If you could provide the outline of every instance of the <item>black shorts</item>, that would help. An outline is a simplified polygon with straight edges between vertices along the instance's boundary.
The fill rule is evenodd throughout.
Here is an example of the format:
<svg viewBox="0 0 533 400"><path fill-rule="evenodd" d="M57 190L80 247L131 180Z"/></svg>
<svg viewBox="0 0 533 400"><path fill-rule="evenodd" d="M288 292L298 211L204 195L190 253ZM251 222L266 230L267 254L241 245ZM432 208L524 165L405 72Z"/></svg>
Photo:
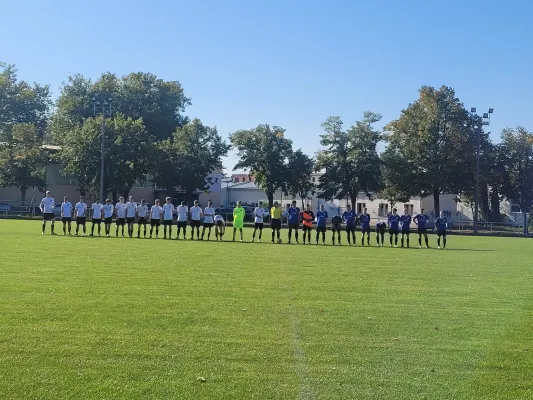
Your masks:
<svg viewBox="0 0 533 400"><path fill-rule="evenodd" d="M213 225L213 223L209 222L204 222L203 225L204 228L211 228Z"/></svg>
<svg viewBox="0 0 533 400"><path fill-rule="evenodd" d="M133 224L135 221L135 217L128 217L126 220L127 223L129 224Z"/></svg>
<svg viewBox="0 0 533 400"><path fill-rule="evenodd" d="M341 230L341 225L339 224L334 224L333 226L332 224L331 230L334 232L340 232Z"/></svg>
<svg viewBox="0 0 533 400"><path fill-rule="evenodd" d="M173 220L164 219L163 222L163 226L172 226Z"/></svg>
<svg viewBox="0 0 533 400"><path fill-rule="evenodd" d="M437 231L437 235L438 237L442 236L446 237L447 233L445 230L439 230Z"/></svg>
<svg viewBox="0 0 533 400"><path fill-rule="evenodd" d="M254 229L258 229L262 230L264 226L264 224L262 223L257 223L257 221L254 225Z"/></svg>
<svg viewBox="0 0 533 400"><path fill-rule="evenodd" d="M116 221L116 225L119 226L124 226L125 224L125 218L117 218Z"/></svg>
<svg viewBox="0 0 533 400"><path fill-rule="evenodd" d="M376 232L379 236L379 234L383 235L387 232L386 231L385 229L379 229L381 230L376 230Z"/></svg>
<svg viewBox="0 0 533 400"><path fill-rule="evenodd" d="M427 228L425 227L421 228L423 227L419 227L417 230L418 234L427 234Z"/></svg>
<svg viewBox="0 0 533 400"><path fill-rule="evenodd" d="M65 223L70 222L72 221L72 217L62 217L62 222Z"/></svg>
<svg viewBox="0 0 533 400"><path fill-rule="evenodd" d="M200 226L200 222L201 224L200 220L191 220L190 224L192 228L196 227L199 228Z"/></svg>
<svg viewBox="0 0 533 400"><path fill-rule="evenodd" d="M409 235L410 234L410 230L409 229L405 230L402 229L401 234L403 235L405 234Z"/></svg>
<svg viewBox="0 0 533 400"><path fill-rule="evenodd" d="M99 225L102 221L101 219L93 218L92 221L93 224L97 224Z"/></svg>
<svg viewBox="0 0 533 400"><path fill-rule="evenodd" d="M177 226L180 228L186 228L187 222L185 221L177 221Z"/></svg>
<svg viewBox="0 0 533 400"><path fill-rule="evenodd" d="M43 220L46 221L52 221L56 218L55 217L54 213L43 213Z"/></svg>
<svg viewBox="0 0 533 400"><path fill-rule="evenodd" d="M304 224L302 228L303 232L313 231L312 230L312 226L308 226Z"/></svg>
<svg viewBox="0 0 533 400"><path fill-rule="evenodd" d="M391 235L395 234L393 235L397 235L399 234L399 230L393 229L389 229L389 234Z"/></svg>
<svg viewBox="0 0 533 400"><path fill-rule="evenodd" d="M105 224L107 225L112 224L112 217L105 217L104 220Z"/></svg>
<svg viewBox="0 0 533 400"><path fill-rule="evenodd" d="M370 234L371 230L370 227L362 227L361 230L362 233L365 233Z"/></svg>
<svg viewBox="0 0 533 400"><path fill-rule="evenodd" d="M86 223L86 217L77 217L76 220L77 225L85 225Z"/></svg>
<svg viewBox="0 0 533 400"><path fill-rule="evenodd" d="M159 227L160 225L160 219L153 219L150 221L150 225L153 227L154 226Z"/></svg>
<svg viewBox="0 0 533 400"><path fill-rule="evenodd" d="M317 232L325 233L326 231L326 226L317 226L317 229L316 227Z"/></svg>
<svg viewBox="0 0 533 400"><path fill-rule="evenodd" d="M138 222L139 225L145 225L147 224L147 220L146 217L139 217Z"/></svg>
<svg viewBox="0 0 533 400"><path fill-rule="evenodd" d="M297 223L289 223L289 229L295 229L295 230L299 229L299 224Z"/></svg>
<svg viewBox="0 0 533 400"><path fill-rule="evenodd" d="M220 220L216 222L216 225L221 228L224 227L224 222L221 220Z"/></svg>
<svg viewBox="0 0 533 400"><path fill-rule="evenodd" d="M281 229L282 222L281 224L281 219L272 219L271 222L271 228L273 229L277 229L277 230Z"/></svg>
<svg viewBox="0 0 533 400"><path fill-rule="evenodd" d="M355 233L356 229L355 230L355 225L349 226L348 224L345 228L346 232L349 233Z"/></svg>

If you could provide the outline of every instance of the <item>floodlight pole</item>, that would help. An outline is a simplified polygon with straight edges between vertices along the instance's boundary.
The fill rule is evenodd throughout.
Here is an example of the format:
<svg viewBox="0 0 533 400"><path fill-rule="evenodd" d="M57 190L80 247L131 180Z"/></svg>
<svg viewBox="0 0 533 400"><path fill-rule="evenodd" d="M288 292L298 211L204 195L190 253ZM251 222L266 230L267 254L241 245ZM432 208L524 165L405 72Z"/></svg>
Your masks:
<svg viewBox="0 0 533 400"><path fill-rule="evenodd" d="M101 134L101 143L100 178L100 201L105 202L106 193L104 187L105 163L105 140L106 120L106 116L111 117L112 108L111 110L112 99L110 98L102 103L98 102L95 96L92 98L93 104L94 115L96 118L97 112L97 106L102 106L101 117L102 115Z"/></svg>

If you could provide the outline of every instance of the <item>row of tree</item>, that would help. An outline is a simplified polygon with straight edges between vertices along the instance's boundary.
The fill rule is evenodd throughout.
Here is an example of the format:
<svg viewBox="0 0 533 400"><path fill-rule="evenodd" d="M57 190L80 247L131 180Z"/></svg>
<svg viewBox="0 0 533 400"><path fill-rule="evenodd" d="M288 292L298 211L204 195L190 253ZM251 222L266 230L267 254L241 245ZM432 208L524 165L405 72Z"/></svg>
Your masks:
<svg viewBox="0 0 533 400"><path fill-rule="evenodd" d="M314 158L295 148L282 127L266 125L231 133L228 144L214 127L205 126L199 119L190 120L183 113L191 102L178 81L164 81L149 73L132 73L121 78L108 72L94 82L80 75L70 76L54 103L51 98L49 87L18 80L15 66L0 64L0 186L18 186L23 200L27 189L33 187L43 188L46 184L45 165L51 161L60 163L65 174L74 177L82 193L98 193L100 177L100 145L103 117L106 119L104 189L114 197L127 194L136 182L149 180L169 190L182 189L190 200L195 190L206 190L212 182L208 176L214 170L222 169L222 160L231 148L237 149L239 161L235 168L243 169L255 176L257 184L265 190L270 203L278 190L302 199L316 193L326 199L344 199L354 204L360 192L372 197L379 195L393 204L406 201L413 196L433 196L435 211L439 211L439 193L457 193L468 205L473 203L475 183L476 149L479 139L480 151L480 212L486 220L500 219L500 201L504 197L517 201L524 212L533 205L533 134L522 127L505 129L498 144L492 143L479 116L469 113L450 87L421 87L418 98L401 111L399 118L379 130L374 126L382 119L379 114L366 111L361 119L344 130L341 117L329 117L322 125L324 132L320 138L321 149ZM112 99L112 113L106 118L92 100L93 96L102 102ZM52 156L41 148L43 144L61 145L61 151ZM323 171L316 187L309 177L314 171ZM378 153L379 143L386 144L384 152Z"/></svg>

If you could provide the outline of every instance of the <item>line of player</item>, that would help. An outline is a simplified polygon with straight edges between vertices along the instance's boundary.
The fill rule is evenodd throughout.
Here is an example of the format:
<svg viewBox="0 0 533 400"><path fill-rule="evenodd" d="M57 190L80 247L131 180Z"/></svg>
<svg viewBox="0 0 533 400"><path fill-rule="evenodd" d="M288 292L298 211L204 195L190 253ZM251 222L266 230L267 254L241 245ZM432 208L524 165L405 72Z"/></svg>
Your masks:
<svg viewBox="0 0 533 400"><path fill-rule="evenodd" d="M194 240L195 228L197 240L203 240L207 231L207 240L210 240L213 226L216 240L222 240L225 232L226 222L222 216L216 214L211 201L204 210L194 200L194 206L189 209L183 201L177 208L172 204L170 197L166 197L166 202L162 207L159 200L149 209L144 200L138 205L130 195L128 203L122 196L114 206L110 199L106 199L105 204L101 204L98 197L91 207L92 215L91 237L97 227L97 234L101 236L101 225L103 221L106 236L110 237L112 221L115 217L116 228L115 235L124 237L124 231L126 224L128 236L133 238L135 222L138 226L136 237L140 238L143 227L143 238L152 238L155 230L155 237L159 238L159 227L163 224L163 239L172 238L173 215L177 214L177 240L182 232L186 240L187 221L190 220L191 232L190 239ZM308 204L302 212L296 205L296 200L283 211L278 201L269 211L261 203L254 209L254 229L251 242L261 241L264 227L264 218L270 216L271 238L272 243L281 243L282 218L288 219L288 240L290 245L294 233L295 242L299 243L300 221L302 224L303 244L311 244L311 234L314 223L316 227L315 243L319 244L319 238L325 245L328 215L322 203L315 215ZM387 229L389 234L389 247L397 247L399 235L401 239L401 247L410 247L411 221L417 226L418 243L421 249L423 237L426 247L430 248L427 233L430 219L423 210L413 218L404 209L404 214L399 216L395 207L386 221L378 219L375 227L377 246L384 246ZM371 236L371 218L366 209L358 216L348 203L345 213L331 217L332 244L335 245L335 238L341 246L341 231L344 223L347 236L348 245L356 245L356 224L361 226L361 244L370 246ZM71 234L71 223L74 218L76 222L75 236L79 234L79 228L86 235L86 222L88 207L83 197L73 207L66 196L61 206L61 215L64 235ZM47 221L51 221L51 234L55 234L54 229L54 209L55 201L51 196L50 192L46 192L46 197L42 199L40 206L43 216L42 234L44 235ZM442 211L440 215L434 222L437 233L437 246L446 248L448 222ZM245 210L238 201L233 211L233 242L239 230L242 243ZM148 224L150 229L148 234L147 228Z"/></svg>

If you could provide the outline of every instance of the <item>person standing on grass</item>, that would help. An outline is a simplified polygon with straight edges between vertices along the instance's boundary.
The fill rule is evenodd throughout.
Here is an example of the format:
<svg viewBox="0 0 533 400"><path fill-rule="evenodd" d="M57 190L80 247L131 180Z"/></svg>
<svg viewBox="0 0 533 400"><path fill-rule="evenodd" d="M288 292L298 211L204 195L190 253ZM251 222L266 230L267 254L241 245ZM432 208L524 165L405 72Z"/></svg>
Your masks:
<svg viewBox="0 0 533 400"><path fill-rule="evenodd" d="M422 235L424 236L425 242L427 248L430 248L427 233L427 224L429 220L428 216L424 214L424 210L423 207L420 211L420 214L418 214L413 218L413 222L417 225L417 229L418 237L419 248L422 248Z"/></svg>
<svg viewBox="0 0 533 400"><path fill-rule="evenodd" d="M346 228L347 238L349 246L351 246L351 239L355 247L356 245L356 237L355 228L357 216L355 212L351 209L351 205L347 203L346 207L346 211L342 215L343 222L346 224Z"/></svg>
<svg viewBox="0 0 533 400"><path fill-rule="evenodd" d="M204 240L204 236L206 229L208 229L208 233L207 240L210 240L211 232L214 222L215 210L212 206L212 201L210 200L209 199L207 207L204 209L203 213L204 217L202 233L201 238L201 240Z"/></svg>
<svg viewBox="0 0 533 400"><path fill-rule="evenodd" d="M85 236L86 232L86 221L87 205L84 200L84 196L81 196L79 201L75 206L76 227L76 231L75 235L77 236L79 232L79 227L82 226L83 233Z"/></svg>
<svg viewBox="0 0 533 400"><path fill-rule="evenodd" d="M160 224L163 211L161 206L160 205L160 201L161 200L157 199L155 201L155 205L151 207L150 214L150 225L151 225L149 238L151 239L152 237L154 226L156 229L156 238L158 238Z"/></svg>
<svg viewBox="0 0 533 400"><path fill-rule="evenodd" d="M94 228L96 224L98 227L98 234L100 237L101 231L101 226L103 210L103 206L100 202L100 198L96 198L95 202L93 203L91 207L92 213L92 221L91 232L90 236L94 236Z"/></svg>
<svg viewBox="0 0 533 400"><path fill-rule="evenodd" d="M54 211L55 201L53 197L51 197L51 191L46 191L45 197L42 199L39 207L43 216L42 229L42 235L44 235L46 227L46 222L49 221L51 222L51 235L55 235L54 228L54 224L55 220Z"/></svg>
<svg viewBox="0 0 533 400"><path fill-rule="evenodd" d="M408 213L408 209L404 207L404 214L400 217L401 227L401 246L403 249L404 245L404 236L406 239L406 243L407 247L410 247L410 238L409 240L410 231L411 217Z"/></svg>
<svg viewBox="0 0 533 400"><path fill-rule="evenodd" d="M400 217L397 213L397 209L393 207L393 212L389 215L388 219L389 233L389 243L390 241L389 247L393 247L393 235L394 237L394 247L397 247L398 240L399 228Z"/></svg>
<svg viewBox="0 0 533 400"><path fill-rule="evenodd" d="M252 237L252 242L254 242L255 241L256 231L259 230L259 235L258 242L261 242L263 227L264 227L264 223L265 209L264 209L262 201L260 201L258 206L254 210L254 229Z"/></svg>
<svg viewBox="0 0 533 400"><path fill-rule="evenodd" d="M338 240L338 244L341 245L341 229L342 219L339 215L335 215L332 219L332 228L331 226L332 234L332 245L335 245L335 233L337 233Z"/></svg>
<svg viewBox="0 0 533 400"><path fill-rule="evenodd" d="M68 197L65 196L61 205L61 216L63 227L63 234L66 235L67 227L68 225L68 235L71 235L71 225L73 209L72 204L68 201Z"/></svg>
<svg viewBox="0 0 533 400"><path fill-rule="evenodd" d="M170 240L172 237L172 229L174 210L174 206L171 202L171 198L170 197L166 197L166 204L163 205L163 219L164 239L166 239L167 237L167 226L168 228L168 237Z"/></svg>
<svg viewBox="0 0 533 400"><path fill-rule="evenodd" d="M118 237L119 229L119 225L121 228L121 233L123 238L124 236L124 229L126 222L126 205L124 202L124 197L121 196L119 199L119 203L117 203L115 207L116 219L116 237Z"/></svg>
<svg viewBox="0 0 533 400"><path fill-rule="evenodd" d="M110 235L112 220L114 212L114 206L111 201L112 200L108 198L106 201L105 205L103 206L104 218L105 231L106 237L110 237Z"/></svg>
<svg viewBox="0 0 533 400"><path fill-rule="evenodd" d="M181 229L183 229L183 238L185 241L186 237L186 229L187 225L188 213L189 212L188 208L185 204L185 201L182 201L180 206L177 207L177 239L179 239Z"/></svg>
<svg viewBox="0 0 533 400"><path fill-rule="evenodd" d="M302 213L303 231L303 244L305 244L307 238L307 243L311 245L311 234L313 226L313 222L315 217L313 212L311 210L311 205L307 203L306 208Z"/></svg>
<svg viewBox="0 0 533 400"><path fill-rule="evenodd" d="M367 211L367 209L365 206L362 213L359 217L359 221L361 225L362 240L361 242L362 246L364 246L365 240L365 236L366 234L367 241L367 245L370 246L370 224L371 218Z"/></svg>
<svg viewBox="0 0 533 400"><path fill-rule="evenodd" d="M245 215L245 210L242 206L241 208L241 203L242 202L238 201L236 206L233 211L233 241L235 241L235 238L237 230L238 229L240 233L240 241L243 242L243 227Z"/></svg>
<svg viewBox="0 0 533 400"><path fill-rule="evenodd" d="M141 199L141 204L137 206L136 212L138 220L138 236L136 237L140 238L141 225L143 226L144 230L144 238L146 238L147 234L147 229L148 211L148 207L145 203L145 199Z"/></svg>
<svg viewBox="0 0 533 400"><path fill-rule="evenodd" d="M441 236L443 240L443 245L442 249L446 249L447 239L447 232L448 222L446 217L445 216L444 211L440 211L440 215L435 221L435 226L437 230L437 239L438 249L442 248L441 247Z"/></svg>
<svg viewBox="0 0 533 400"><path fill-rule="evenodd" d="M201 220L203 212L201 207L198 204L198 200L195 200L194 203L193 208L192 206L190 210L191 220L191 240L193 240L194 236L194 230L196 227L197 239L198 241L200 238L200 228Z"/></svg>
<svg viewBox="0 0 533 400"><path fill-rule="evenodd" d="M378 219L378 221L376 225L376 233L377 247L383 247L384 245L384 240L385 234L387 227L387 223Z"/></svg>
<svg viewBox="0 0 533 400"><path fill-rule="evenodd" d="M129 196L129 200L126 204L126 220L128 227L128 234L131 239L133 237L134 229L135 217L137 208L137 204L134 201L133 196Z"/></svg>
<svg viewBox="0 0 533 400"><path fill-rule="evenodd" d="M298 235L300 214L300 210L297 206L297 201L293 200L291 205L288 210L288 224L289 228L288 235L288 243L291 243L292 236L292 232L294 229L296 243L299 244Z"/></svg>
<svg viewBox="0 0 533 400"><path fill-rule="evenodd" d="M271 222L272 236L272 242L273 244L275 239L275 235L277 232L277 238L279 244L281 242L280 233L280 232L282 224L282 210L280 204L276 201L275 201L270 211Z"/></svg>
<svg viewBox="0 0 533 400"><path fill-rule="evenodd" d="M324 204L321 204L316 214L316 243L318 246L319 236L321 233L322 235L322 241L323 245L325 245L325 241L326 227L328 215L327 211L324 210Z"/></svg>
<svg viewBox="0 0 533 400"><path fill-rule="evenodd" d="M224 219L221 215L217 214L214 218L215 228L215 234L217 242L218 240L222 241L223 240L223 236L225 232L225 228L226 224Z"/></svg>

